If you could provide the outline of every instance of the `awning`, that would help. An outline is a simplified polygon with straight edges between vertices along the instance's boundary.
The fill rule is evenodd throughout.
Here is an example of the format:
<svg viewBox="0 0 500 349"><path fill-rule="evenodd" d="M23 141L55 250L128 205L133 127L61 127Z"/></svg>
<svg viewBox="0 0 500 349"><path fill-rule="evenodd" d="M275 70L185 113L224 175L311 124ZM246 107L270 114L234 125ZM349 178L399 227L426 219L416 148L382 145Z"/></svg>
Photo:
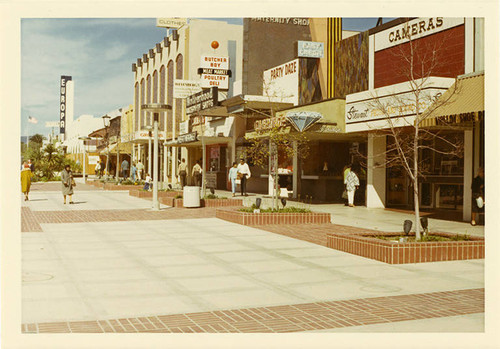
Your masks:
<svg viewBox="0 0 500 349"><path fill-rule="evenodd" d="M119 143L119 145L118 149L121 155L122 154L132 154L132 143ZM109 153L112 154L117 154L117 143L113 144L112 143L109 147ZM105 147L100 153L100 154L105 155L108 153L108 151Z"/></svg>
<svg viewBox="0 0 500 349"><path fill-rule="evenodd" d="M445 103L441 106L436 108L436 111L428 118L422 121L421 126L427 127L454 124L458 124L477 121L484 115L484 72L459 77L455 83L437 100L435 105L441 103Z"/></svg>

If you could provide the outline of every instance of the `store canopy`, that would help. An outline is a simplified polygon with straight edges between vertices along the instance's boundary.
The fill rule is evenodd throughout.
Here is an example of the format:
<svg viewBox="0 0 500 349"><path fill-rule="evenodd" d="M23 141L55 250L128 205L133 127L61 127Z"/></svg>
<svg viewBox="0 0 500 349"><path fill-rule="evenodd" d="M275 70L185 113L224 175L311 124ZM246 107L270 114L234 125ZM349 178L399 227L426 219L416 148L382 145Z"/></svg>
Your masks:
<svg viewBox="0 0 500 349"><path fill-rule="evenodd" d="M428 118L422 121L421 126L437 126L445 124L459 124L473 121L477 121L484 115L484 72L459 77L457 81L434 103L438 104L443 103L443 105L436 108L435 112Z"/></svg>
<svg viewBox="0 0 500 349"><path fill-rule="evenodd" d="M112 154L117 154L117 150L119 150L120 154L132 154L132 143L118 143L120 144L114 143L116 144L112 144L109 146L109 153ZM108 151L105 147L100 153L105 156L108 152Z"/></svg>

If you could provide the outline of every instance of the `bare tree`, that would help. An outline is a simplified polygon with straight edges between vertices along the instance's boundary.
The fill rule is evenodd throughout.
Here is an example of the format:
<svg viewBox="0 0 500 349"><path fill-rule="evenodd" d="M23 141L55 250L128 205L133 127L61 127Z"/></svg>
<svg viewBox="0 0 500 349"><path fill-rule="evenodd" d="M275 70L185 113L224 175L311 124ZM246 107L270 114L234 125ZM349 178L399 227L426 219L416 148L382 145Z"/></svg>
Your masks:
<svg viewBox="0 0 500 349"><path fill-rule="evenodd" d="M272 84L263 79L263 94L268 99L270 107L266 112L249 108L252 111L265 117L262 122L267 123L267 127L260 128L249 141L252 145L246 150L247 156L251 158L253 163L258 166L263 167L270 164L270 175L274 175L273 182L273 209L278 209L279 205L279 193L278 154L284 154L286 158L291 159L296 155L301 159L306 158L309 152L308 139L302 132L294 132L291 126L287 125L284 117L280 118L276 117L276 112L279 111L279 105L285 101L289 100L291 96L280 90L273 88ZM298 173L298 169L292 169Z"/></svg>
<svg viewBox="0 0 500 349"><path fill-rule="evenodd" d="M410 93L405 96L399 95L388 97L381 97L374 95L372 101L367 105L387 122L385 130L375 130L375 135L387 136L389 141L385 153L385 162L373 167L390 167L401 166L407 174L412 184L415 220L415 232L417 241L421 239L419 188L419 179L424 178L428 171L425 158L420 158L421 151L426 150L451 156L463 156L463 140L452 140L442 135L442 131L455 129L452 125L441 121L439 129L430 129L425 127L426 120L433 117L444 106L448 104L454 95L458 93L456 82L445 94L438 93L434 90L429 90L432 86L431 78L442 65L447 63L443 51L446 40L430 45L424 45L417 40L412 39L409 27L406 27L408 43L399 45L399 50L395 55L400 64L399 74L406 79ZM435 139L447 145L446 148L435 147ZM409 114L413 114L411 118L405 117Z"/></svg>

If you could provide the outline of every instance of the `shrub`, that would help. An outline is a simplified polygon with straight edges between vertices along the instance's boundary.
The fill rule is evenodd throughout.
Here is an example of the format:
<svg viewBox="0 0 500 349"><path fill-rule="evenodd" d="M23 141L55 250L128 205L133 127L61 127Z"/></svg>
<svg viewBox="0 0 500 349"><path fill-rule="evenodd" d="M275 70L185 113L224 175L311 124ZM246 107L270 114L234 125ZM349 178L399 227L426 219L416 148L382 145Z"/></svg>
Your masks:
<svg viewBox="0 0 500 349"><path fill-rule="evenodd" d="M213 194L209 194L205 196L204 199L227 199L227 197L221 197Z"/></svg>

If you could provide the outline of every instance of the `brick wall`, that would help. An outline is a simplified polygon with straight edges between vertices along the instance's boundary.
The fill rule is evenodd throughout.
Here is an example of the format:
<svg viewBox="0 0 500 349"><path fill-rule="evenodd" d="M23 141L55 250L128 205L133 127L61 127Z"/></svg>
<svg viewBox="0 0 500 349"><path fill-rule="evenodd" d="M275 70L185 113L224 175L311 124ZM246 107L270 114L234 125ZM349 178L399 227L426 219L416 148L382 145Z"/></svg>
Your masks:
<svg viewBox="0 0 500 349"><path fill-rule="evenodd" d="M414 70L417 79L422 76L421 64L424 62L424 74L429 73L433 76L454 78L459 75L464 74L465 70L465 34L464 25L462 25L439 33L416 40L412 42L414 49L417 53L413 55L414 59ZM408 81L408 73L410 64L404 60L404 57L408 58L411 56L410 51L410 43L397 46L375 52L374 71L374 84L375 88ZM434 53L438 54L434 60L437 65L431 66L432 54Z"/></svg>

